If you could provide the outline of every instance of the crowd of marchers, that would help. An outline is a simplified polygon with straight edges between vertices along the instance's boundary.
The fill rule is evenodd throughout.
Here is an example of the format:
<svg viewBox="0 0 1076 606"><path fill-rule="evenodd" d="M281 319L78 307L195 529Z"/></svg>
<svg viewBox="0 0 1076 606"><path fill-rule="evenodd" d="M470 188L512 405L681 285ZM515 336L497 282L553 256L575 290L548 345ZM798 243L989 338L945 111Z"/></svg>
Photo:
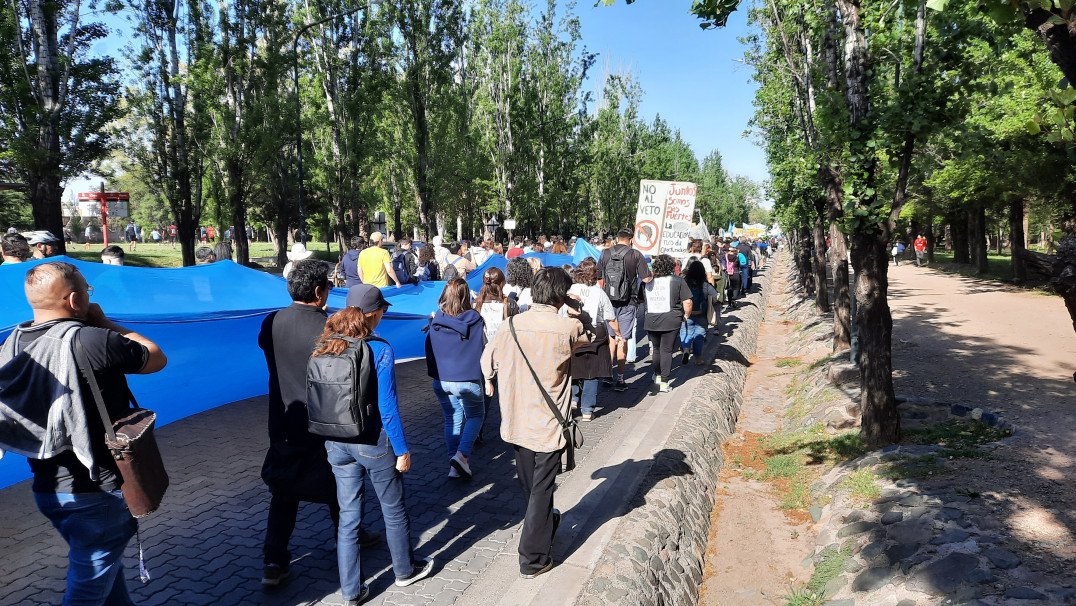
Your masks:
<svg viewBox="0 0 1076 606"><path fill-rule="evenodd" d="M611 240L595 242L599 254L575 265L544 267L529 252L571 253L576 241L515 239L508 244L434 241L420 248L401 238L390 253L379 233L355 238L337 265L314 259L299 243L290 251L285 283L293 303L264 319L258 338L269 372L268 448L260 475L271 493L263 547L263 585L274 588L291 575L289 544L300 502L326 503L335 526L341 593L347 604L360 604L370 596L359 552L384 542L389 550L396 586L407 586L435 573L434 561L414 554L403 478L413 465L400 406L392 345L378 337L377 326L391 305L380 288L427 278L446 282L425 332L426 364L432 391L444 410L444 446L441 462L421 461L420 465L443 465L448 481L464 482L483 471L471 463L491 407L499 410L501 439L513 449L517 474L526 506L518 547L520 575L528 580L551 570L554 540L561 518L552 491L571 435L566 426L595 419L599 389L626 391L631 366L642 360L637 342L645 333L650 346L652 393L670 391L675 353L682 353L682 364L708 365L706 341L720 337L720 313L750 291L755 273L778 241L692 240L683 254L646 257L631 246L633 231L621 230ZM73 265L55 260L34 265L26 274L25 294L34 318L18 325L0 349L0 408L17 412L0 421L38 420L36 432L0 432L0 449L41 453L30 459L35 501L70 547L65 604L132 604L124 577L122 552L138 528L124 501L121 475L103 440L104 429L82 377L74 370L73 349L84 349L111 418L121 417L133 404L125 375L160 371L167 361L158 344L112 321L92 300L93 288ZM55 253L52 234L35 232L28 239L16 232L3 235L4 263ZM365 479L370 478L384 517L385 535L362 528ZM505 268L485 268L477 293L464 278L495 253L510 258ZM339 283L348 287L344 308L330 315L326 309L330 290ZM104 262L122 262L123 249L102 252ZM232 257L227 242L220 242L212 260ZM32 443L9 444L13 434Z"/></svg>

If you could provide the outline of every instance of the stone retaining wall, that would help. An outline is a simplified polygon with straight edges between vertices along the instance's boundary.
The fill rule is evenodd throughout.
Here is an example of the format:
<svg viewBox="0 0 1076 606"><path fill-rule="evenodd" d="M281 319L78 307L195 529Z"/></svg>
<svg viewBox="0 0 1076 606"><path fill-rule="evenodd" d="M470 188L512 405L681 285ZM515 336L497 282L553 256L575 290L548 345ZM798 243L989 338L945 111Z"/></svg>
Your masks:
<svg viewBox="0 0 1076 606"><path fill-rule="evenodd" d="M704 353L715 360L709 373L700 377L690 397L686 398L668 441L656 456L651 470L629 505L629 512L620 521L617 530L587 581L576 603L582 606L617 604L646 606L673 605L696 606L703 577L703 563L711 526L710 515L714 506L718 477L724 463L721 444L734 433L747 373L747 362L755 352L759 329L774 275L784 264L772 260L755 280L760 292L749 295L732 314L737 320L731 337L721 340L713 339Z"/></svg>

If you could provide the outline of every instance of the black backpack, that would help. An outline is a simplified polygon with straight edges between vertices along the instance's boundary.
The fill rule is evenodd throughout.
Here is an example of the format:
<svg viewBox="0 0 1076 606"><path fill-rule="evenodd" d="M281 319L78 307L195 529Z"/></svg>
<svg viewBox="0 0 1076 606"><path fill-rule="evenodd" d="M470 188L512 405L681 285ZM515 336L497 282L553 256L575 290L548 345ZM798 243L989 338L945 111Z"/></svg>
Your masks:
<svg viewBox="0 0 1076 606"><path fill-rule="evenodd" d="M631 251L631 247L625 246L619 251L613 250L603 270L603 289L613 303L621 303L629 301L631 297L632 284L629 283L626 268L625 258Z"/></svg>
<svg viewBox="0 0 1076 606"><path fill-rule="evenodd" d="M402 251L392 259L391 264L397 278L401 284L411 284L415 282L407 258L410 253L407 251Z"/></svg>
<svg viewBox="0 0 1076 606"><path fill-rule="evenodd" d="M332 337L348 341L348 348L338 355L325 354L312 357L307 364L307 396L308 430L311 434L337 441L365 444L376 444L382 428L382 424L378 401L378 382L374 357L367 340L382 340L375 337L360 339L336 335Z"/></svg>

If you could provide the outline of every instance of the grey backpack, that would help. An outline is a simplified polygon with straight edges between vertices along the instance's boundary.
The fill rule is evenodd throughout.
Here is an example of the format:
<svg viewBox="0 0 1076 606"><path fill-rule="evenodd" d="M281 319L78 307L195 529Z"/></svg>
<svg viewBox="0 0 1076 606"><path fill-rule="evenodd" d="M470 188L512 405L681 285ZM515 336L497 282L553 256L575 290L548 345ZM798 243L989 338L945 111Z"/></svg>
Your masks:
<svg viewBox="0 0 1076 606"><path fill-rule="evenodd" d="M312 434L336 441L365 444L376 444L382 428L382 424L378 402L378 382L373 352L367 341L380 339L373 337L359 339L336 335L331 338L342 339L348 342L348 348L338 355L325 354L312 357L307 364L307 397L308 431Z"/></svg>

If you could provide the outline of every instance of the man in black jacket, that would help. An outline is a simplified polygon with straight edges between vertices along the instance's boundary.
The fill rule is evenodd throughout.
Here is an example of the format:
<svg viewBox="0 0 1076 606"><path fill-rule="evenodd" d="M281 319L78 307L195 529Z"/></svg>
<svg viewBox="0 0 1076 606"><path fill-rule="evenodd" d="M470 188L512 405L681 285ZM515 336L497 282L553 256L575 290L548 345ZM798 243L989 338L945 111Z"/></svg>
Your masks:
<svg viewBox="0 0 1076 606"><path fill-rule="evenodd" d="M287 545L294 529L300 501L328 504L335 526L339 518L335 479L327 459L323 438L312 435L307 430L306 391L306 365L327 320L325 308L329 294L329 265L314 258L297 262L286 281L293 304L269 315L262 324L258 342L265 355L269 373L269 406L268 425L270 445L260 474L272 493L263 550L264 570L262 584L268 587L276 586L289 575L290 553ZM361 540L364 547L380 542L380 536L372 533Z"/></svg>

